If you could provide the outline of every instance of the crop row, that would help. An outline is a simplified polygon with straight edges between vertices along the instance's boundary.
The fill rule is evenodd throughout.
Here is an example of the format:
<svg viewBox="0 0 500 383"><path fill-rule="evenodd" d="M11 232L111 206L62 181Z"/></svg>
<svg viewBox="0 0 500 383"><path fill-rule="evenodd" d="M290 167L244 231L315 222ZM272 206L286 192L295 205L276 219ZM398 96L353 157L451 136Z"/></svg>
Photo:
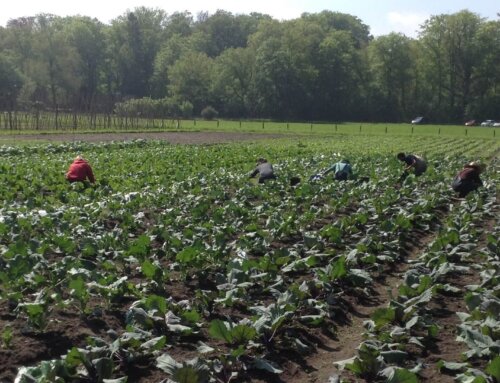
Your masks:
<svg viewBox="0 0 500 383"><path fill-rule="evenodd" d="M475 146L453 155L423 139L409 143L415 151L425 152L433 166L420 180L410 176L400 188L394 186L401 170L392 152L403 142L372 142L368 138L353 142L346 138L329 141L278 141L274 144L227 145L207 147L175 147L161 143L55 146L28 149L4 148L1 176L4 201L1 209L0 236L1 255L0 290L2 307L11 311L3 320L4 345L14 347L16 337L33 338L43 333L64 331L64 313L74 313L85 327L97 320L105 328L84 339L71 339L71 346L55 357L19 371L19 376L58 376L62 379L127 379L129 366L150 365L178 380L180 376L198 376L194 381L248 379L256 369L278 374L284 367L278 351L291 350L301 357L315 351L306 329L330 328L343 307L340 298L349 291L368 291L373 275L401 258L411 230L429 231L435 220L435 210L448 202L450 177L466 159L467 151L476 156ZM62 178L69 153L78 151L89 157L100 179L97 189L65 184ZM369 182L351 181L339 184L330 181L308 182L308 176L343 156L350 157L359 176L369 176ZM257 186L246 179L255 157L264 154L274 160L280 176L275 183ZM304 180L296 188L289 187L288 178L297 174ZM496 174L490 171L485 193L491 195ZM488 157L497 147L485 141L481 154ZM111 322L111 314L116 314L119 323Z"/></svg>

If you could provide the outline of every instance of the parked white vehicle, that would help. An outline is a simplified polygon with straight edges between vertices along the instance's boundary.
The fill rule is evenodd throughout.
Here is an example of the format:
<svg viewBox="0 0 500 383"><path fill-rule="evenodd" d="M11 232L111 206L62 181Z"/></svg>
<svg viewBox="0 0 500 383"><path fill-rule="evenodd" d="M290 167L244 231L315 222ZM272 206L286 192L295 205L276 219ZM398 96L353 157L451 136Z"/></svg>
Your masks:
<svg viewBox="0 0 500 383"><path fill-rule="evenodd" d="M483 122L482 121L481 126L494 126L495 121L493 120L487 120Z"/></svg>

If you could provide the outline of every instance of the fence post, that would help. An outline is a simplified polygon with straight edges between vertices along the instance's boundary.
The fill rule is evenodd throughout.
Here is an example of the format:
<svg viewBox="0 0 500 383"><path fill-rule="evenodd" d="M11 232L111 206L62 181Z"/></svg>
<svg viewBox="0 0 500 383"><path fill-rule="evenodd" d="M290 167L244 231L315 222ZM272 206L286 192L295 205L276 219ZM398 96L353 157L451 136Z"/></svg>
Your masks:
<svg viewBox="0 0 500 383"><path fill-rule="evenodd" d="M287 130L289 130L289 123L287 123Z"/></svg>
<svg viewBox="0 0 500 383"><path fill-rule="evenodd" d="M217 127L219 127L219 120L217 120Z"/></svg>
<svg viewBox="0 0 500 383"><path fill-rule="evenodd" d="M468 129L465 129L465 134L467 137L468 131Z"/></svg>
<svg viewBox="0 0 500 383"><path fill-rule="evenodd" d="M360 133L362 129L362 125L360 125L359 130Z"/></svg>
<svg viewBox="0 0 500 383"><path fill-rule="evenodd" d="M385 130L386 135L388 130L386 125Z"/></svg>
<svg viewBox="0 0 500 383"><path fill-rule="evenodd" d="M242 124L240 119L239 124L240 129L242 125Z"/></svg>
<svg viewBox="0 0 500 383"><path fill-rule="evenodd" d="M415 133L414 132L414 128L412 125L411 134Z"/></svg>
<svg viewBox="0 0 500 383"><path fill-rule="evenodd" d="M335 130L337 133L338 129L337 124L335 124Z"/></svg>
<svg viewBox="0 0 500 383"><path fill-rule="evenodd" d="M262 121L262 129L264 129L264 121Z"/></svg>
<svg viewBox="0 0 500 383"><path fill-rule="evenodd" d="M439 136L441 132L441 128L439 128L438 130L438 134Z"/></svg>

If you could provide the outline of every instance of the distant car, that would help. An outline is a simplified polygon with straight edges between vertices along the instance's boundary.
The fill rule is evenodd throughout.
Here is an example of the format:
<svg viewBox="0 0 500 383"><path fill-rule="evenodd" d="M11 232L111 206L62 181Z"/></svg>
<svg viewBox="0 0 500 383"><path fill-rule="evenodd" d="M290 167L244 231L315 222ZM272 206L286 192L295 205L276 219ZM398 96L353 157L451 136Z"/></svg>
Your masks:
<svg viewBox="0 0 500 383"><path fill-rule="evenodd" d="M425 123L426 119L422 116L418 116L420 117L417 117L411 121L411 124L421 124Z"/></svg>
<svg viewBox="0 0 500 383"><path fill-rule="evenodd" d="M500 127L500 122L495 122L493 125L493 127Z"/></svg>
<svg viewBox="0 0 500 383"><path fill-rule="evenodd" d="M465 126L476 126L477 124L476 120L470 120L466 122L465 121Z"/></svg>
<svg viewBox="0 0 500 383"><path fill-rule="evenodd" d="M494 126L495 121L493 120L487 120L483 122L482 121L481 126Z"/></svg>

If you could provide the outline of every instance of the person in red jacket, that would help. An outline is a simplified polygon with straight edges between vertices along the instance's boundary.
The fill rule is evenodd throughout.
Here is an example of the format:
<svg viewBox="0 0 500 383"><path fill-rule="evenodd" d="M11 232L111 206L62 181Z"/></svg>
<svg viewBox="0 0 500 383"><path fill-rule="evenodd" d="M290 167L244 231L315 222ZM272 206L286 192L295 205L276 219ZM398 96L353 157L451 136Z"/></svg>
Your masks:
<svg viewBox="0 0 500 383"><path fill-rule="evenodd" d="M454 191L459 193L459 197L463 198L470 192L475 190L479 187L482 186L482 182L479 176L485 169L485 165L476 162L472 162L465 165L463 169L457 174L452 183L452 187Z"/></svg>
<svg viewBox="0 0 500 383"><path fill-rule="evenodd" d="M67 180L71 183L76 182L84 182L88 179L93 185L95 182L95 178L91 167L85 159L80 155L78 155L70 166L65 176Z"/></svg>

